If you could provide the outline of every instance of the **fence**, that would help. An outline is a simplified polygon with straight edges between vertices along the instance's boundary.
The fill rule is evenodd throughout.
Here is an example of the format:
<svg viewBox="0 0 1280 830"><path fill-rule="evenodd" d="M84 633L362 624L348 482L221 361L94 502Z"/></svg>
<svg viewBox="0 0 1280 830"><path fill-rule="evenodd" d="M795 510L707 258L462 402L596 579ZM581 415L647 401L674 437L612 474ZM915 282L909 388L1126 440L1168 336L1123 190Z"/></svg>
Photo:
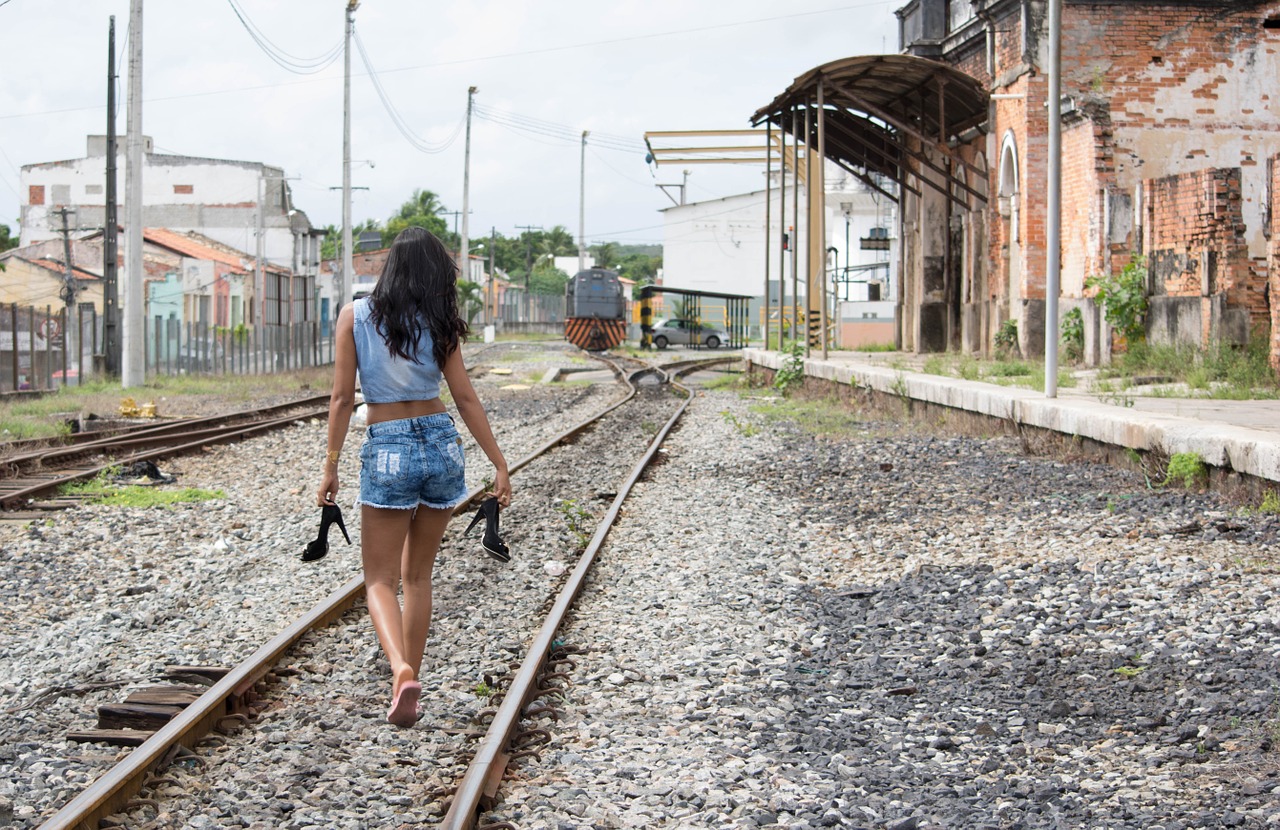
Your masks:
<svg viewBox="0 0 1280 830"><path fill-rule="evenodd" d="M283 325L225 328L180 321L174 318L154 317L143 328L145 374L149 376L195 374L263 374L331 364L334 352L332 325L326 333L316 321ZM95 308L85 304L75 311L76 324L68 339L66 310L41 309L0 304L0 391L51 391L63 385L79 385L96 376L105 377L102 319Z"/></svg>

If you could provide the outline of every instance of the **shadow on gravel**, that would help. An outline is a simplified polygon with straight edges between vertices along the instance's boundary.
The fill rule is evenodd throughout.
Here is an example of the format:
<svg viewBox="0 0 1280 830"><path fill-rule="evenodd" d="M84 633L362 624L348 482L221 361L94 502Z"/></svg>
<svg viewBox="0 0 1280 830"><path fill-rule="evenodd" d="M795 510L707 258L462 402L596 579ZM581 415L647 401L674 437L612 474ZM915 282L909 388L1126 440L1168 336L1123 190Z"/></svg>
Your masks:
<svg viewBox="0 0 1280 830"><path fill-rule="evenodd" d="M839 780L882 819L923 814L949 827L1187 827L1260 826L1237 811L1264 807L1280 794L1276 740L1280 740L1280 679L1276 672L1277 621L1207 626L1203 633L1187 615L1207 603L1234 601L1230 587L1218 589L1213 572L1197 572L1189 582L1156 564L1098 564L1096 573L1070 561L1008 568L926 566L896 582L865 589L801 590L794 607L826 641L819 647L799 648L785 675L794 705L773 737L778 761L811 767ZM1163 581L1180 596L1152 602L1149 590ZM1125 782L1135 767L1142 781ZM1247 608L1233 618L1248 620Z"/></svg>

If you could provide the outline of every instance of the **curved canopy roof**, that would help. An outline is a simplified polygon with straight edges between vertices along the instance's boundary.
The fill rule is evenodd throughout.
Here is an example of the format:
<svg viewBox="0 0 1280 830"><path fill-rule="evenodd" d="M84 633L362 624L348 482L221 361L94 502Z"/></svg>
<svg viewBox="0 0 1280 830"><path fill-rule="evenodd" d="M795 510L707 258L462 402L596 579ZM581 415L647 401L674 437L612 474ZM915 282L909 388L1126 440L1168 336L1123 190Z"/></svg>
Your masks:
<svg viewBox="0 0 1280 830"><path fill-rule="evenodd" d="M989 94L978 80L948 65L909 55L873 55L847 58L823 64L801 75L781 94L751 117L753 125L770 124L798 137L805 145L817 149L818 98L821 93L825 156L870 184L867 173L881 174L918 195L919 190L908 182L908 176L946 192L948 196L967 206L968 199L960 199L929 177L921 177L907 163L909 159L938 173L958 189L984 201L984 197L921 151L923 146L938 150L961 164L966 164L947 143L980 126L988 119ZM804 124L806 110L810 117L807 137Z"/></svg>

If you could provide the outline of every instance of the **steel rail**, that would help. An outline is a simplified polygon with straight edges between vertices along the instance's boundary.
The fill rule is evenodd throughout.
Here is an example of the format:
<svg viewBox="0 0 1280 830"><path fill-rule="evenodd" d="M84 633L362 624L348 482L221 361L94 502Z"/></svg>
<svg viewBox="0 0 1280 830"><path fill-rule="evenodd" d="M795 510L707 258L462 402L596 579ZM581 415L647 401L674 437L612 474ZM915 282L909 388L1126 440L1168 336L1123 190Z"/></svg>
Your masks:
<svg viewBox="0 0 1280 830"><path fill-rule="evenodd" d="M485 797L493 797L509 759L507 748L525 707L535 695L535 681L551 650L555 636L582 587L598 552L616 520L627 496L660 448L667 435L683 414L693 396L688 388L672 383L685 394L685 399L655 437L620 489L563 587L544 623L534 637L525 657L458 787L449 809L440 827L444 830L470 830L474 828ZM641 369L635 375L649 372L653 369ZM690 366L684 371L693 371L697 366Z"/></svg>
<svg viewBox="0 0 1280 830"><path fill-rule="evenodd" d="M266 417L293 409L316 406L329 401L330 395L310 397L253 410L245 410L228 414L191 419L174 420L152 425L142 425L126 432L87 440L81 440L70 446L55 446L12 456L0 457L0 467L12 468L22 462L35 461L42 463L50 459L72 457L110 450L118 446L139 442L144 439L175 434L180 436L189 431L211 428L248 419ZM93 433L78 433L83 436Z"/></svg>
<svg viewBox="0 0 1280 830"><path fill-rule="evenodd" d="M356 575L248 658L103 775L38 827L42 830L97 830L100 820L127 807L131 798L138 793L148 772L163 762L174 745L192 745L215 728L220 720L228 715L235 702L270 671L275 662L309 630L327 624L353 605L364 592L363 575ZM508 467L514 473L632 399L638 391L614 362L597 357L608 365L627 388L627 394L594 415L573 426ZM483 494L483 488L476 488L454 512L454 517L469 512L469 505Z"/></svg>
<svg viewBox="0 0 1280 830"><path fill-rule="evenodd" d="M119 465L165 457L199 449L210 444L223 443L269 431L294 422L327 415L327 408L257 422L246 426L234 426L212 435L207 435L198 440L133 454L91 467L78 469L66 475L53 477L9 492L3 492L4 483L0 481L0 509L9 509L22 506L22 500L66 484L88 479Z"/></svg>

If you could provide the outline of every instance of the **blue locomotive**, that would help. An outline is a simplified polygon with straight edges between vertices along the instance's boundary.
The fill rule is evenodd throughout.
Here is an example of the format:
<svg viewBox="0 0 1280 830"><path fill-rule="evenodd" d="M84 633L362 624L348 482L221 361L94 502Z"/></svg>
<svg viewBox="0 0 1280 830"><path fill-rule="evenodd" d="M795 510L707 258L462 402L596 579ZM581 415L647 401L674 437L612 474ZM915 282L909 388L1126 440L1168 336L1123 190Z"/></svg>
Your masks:
<svg viewBox="0 0 1280 830"><path fill-rule="evenodd" d="M602 268L591 268L579 272L566 283L566 315L565 338L576 346L589 351L603 351L615 347L625 339L627 328L627 299L624 284L614 271Z"/></svg>

